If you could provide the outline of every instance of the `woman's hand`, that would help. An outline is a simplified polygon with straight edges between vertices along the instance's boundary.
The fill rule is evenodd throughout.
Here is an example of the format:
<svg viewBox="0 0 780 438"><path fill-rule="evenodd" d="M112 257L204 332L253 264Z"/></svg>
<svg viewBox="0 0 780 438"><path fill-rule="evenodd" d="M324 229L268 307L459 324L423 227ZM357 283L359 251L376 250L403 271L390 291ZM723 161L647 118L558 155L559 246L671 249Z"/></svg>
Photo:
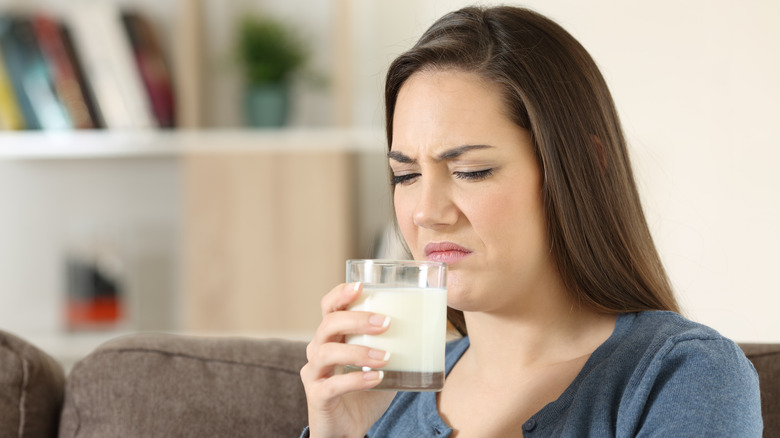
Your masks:
<svg viewBox="0 0 780 438"><path fill-rule="evenodd" d="M346 335L359 334L373 335L385 332L389 324L388 317L370 312L346 311L347 307L358 298L362 290L360 283L339 285L322 298L321 305L323 319L307 349L308 362L300 371L307 398L309 428L311 438L330 437L362 437L387 408L396 392L386 391L363 391L377 386L383 380L381 371L358 371L341 374L337 372L343 364L359 367L382 368L390 357L386 352L357 345L345 344Z"/></svg>

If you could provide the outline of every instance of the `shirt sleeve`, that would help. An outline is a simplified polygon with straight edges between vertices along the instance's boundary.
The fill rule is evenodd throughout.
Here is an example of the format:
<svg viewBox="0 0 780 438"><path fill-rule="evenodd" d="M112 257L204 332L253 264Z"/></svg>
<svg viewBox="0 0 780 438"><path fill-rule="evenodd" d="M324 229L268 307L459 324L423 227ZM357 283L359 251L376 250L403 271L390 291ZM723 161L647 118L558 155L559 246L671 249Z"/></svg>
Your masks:
<svg viewBox="0 0 780 438"><path fill-rule="evenodd" d="M639 393L644 388L646 398L643 418L639 425L637 437L757 437L761 437L763 428L758 377L752 364L737 345L728 339L719 338L715 339L691 339L675 342L662 352L648 368L644 385L640 385Z"/></svg>

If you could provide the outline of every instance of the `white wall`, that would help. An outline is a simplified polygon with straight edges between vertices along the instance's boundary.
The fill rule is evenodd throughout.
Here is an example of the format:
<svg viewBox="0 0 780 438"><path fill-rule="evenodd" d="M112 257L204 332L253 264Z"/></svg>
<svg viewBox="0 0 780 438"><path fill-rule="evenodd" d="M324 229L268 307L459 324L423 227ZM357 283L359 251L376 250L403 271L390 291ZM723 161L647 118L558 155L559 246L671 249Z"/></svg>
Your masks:
<svg viewBox="0 0 780 438"><path fill-rule="evenodd" d="M772 1L659 0L652 2L628 2L617 0L530 0L518 3L548 15L569 30L592 53L611 86L629 140L647 216L664 261L688 316L711 326L740 341L780 341L780 285L773 275L780 266L780 195L776 192L780 186L780 53L780 3ZM398 0L391 2L356 2L370 24L355 24L369 33L355 44L368 63L358 65L361 95L355 119L364 124L381 124L381 80L388 60L411 44L418 35L440 15L471 2Z"/></svg>

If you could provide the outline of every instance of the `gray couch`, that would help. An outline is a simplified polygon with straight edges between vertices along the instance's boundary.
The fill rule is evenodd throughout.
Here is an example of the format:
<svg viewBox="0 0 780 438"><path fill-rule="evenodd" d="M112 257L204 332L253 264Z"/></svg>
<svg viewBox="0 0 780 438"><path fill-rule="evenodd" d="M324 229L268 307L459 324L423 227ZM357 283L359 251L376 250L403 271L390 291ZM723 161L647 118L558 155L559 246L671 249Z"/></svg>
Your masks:
<svg viewBox="0 0 780 438"><path fill-rule="evenodd" d="M101 346L74 366L66 379L60 366L47 354L14 335L0 331L0 437L80 437L297 437L306 424L306 407L304 391L298 373L305 360L305 343L272 339L202 338L156 334L140 334L115 339ZM758 370L761 386L765 437L780 437L780 344L743 344L742 348Z"/></svg>

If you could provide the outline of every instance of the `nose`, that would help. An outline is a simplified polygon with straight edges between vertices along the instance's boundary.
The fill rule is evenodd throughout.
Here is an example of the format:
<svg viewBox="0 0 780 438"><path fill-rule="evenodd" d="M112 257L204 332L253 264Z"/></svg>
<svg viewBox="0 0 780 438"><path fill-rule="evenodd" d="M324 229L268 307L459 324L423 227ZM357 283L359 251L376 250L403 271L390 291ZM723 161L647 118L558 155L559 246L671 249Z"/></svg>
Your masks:
<svg viewBox="0 0 780 438"><path fill-rule="evenodd" d="M448 184L431 177L427 178L423 177L420 182L417 201L413 216L414 224L419 227L431 229L441 229L456 223L458 215L457 207L453 201Z"/></svg>

